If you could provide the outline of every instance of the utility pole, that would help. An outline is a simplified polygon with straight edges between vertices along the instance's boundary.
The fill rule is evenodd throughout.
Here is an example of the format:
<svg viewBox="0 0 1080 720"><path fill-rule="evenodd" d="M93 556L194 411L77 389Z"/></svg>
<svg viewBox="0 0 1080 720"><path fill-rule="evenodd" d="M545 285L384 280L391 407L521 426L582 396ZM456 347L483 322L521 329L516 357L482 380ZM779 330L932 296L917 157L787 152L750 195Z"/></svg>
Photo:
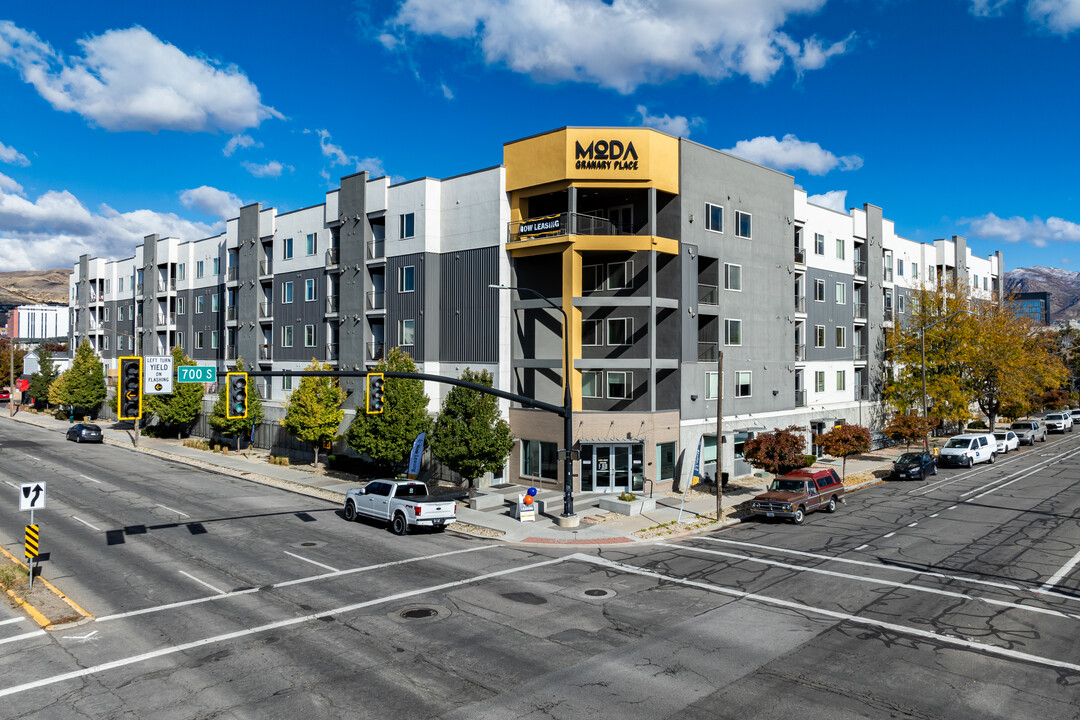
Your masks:
<svg viewBox="0 0 1080 720"><path fill-rule="evenodd" d="M724 386L723 379L723 371L724 353L720 350L718 360L718 381L717 414L716 476L717 490L717 522L722 523L722 458L723 454L722 449L723 440L722 427L722 414Z"/></svg>
<svg viewBox="0 0 1080 720"><path fill-rule="evenodd" d="M9 409L9 416L14 417L14 400L13 396L15 388L14 369L14 337L8 337L10 362L9 385L9 397L8 401Z"/></svg>
<svg viewBox="0 0 1080 720"><path fill-rule="evenodd" d="M133 312L132 316L133 324L133 344L134 354L141 357L140 346L140 334L138 328L138 320L140 313L138 312L137 287L135 280L137 276L137 272L133 267L132 281L133 303ZM134 428L133 443L135 449L139 447L140 428L139 425L141 417L133 421ZM119 396L121 389L120 379L118 374L117 388L118 402L119 409Z"/></svg>

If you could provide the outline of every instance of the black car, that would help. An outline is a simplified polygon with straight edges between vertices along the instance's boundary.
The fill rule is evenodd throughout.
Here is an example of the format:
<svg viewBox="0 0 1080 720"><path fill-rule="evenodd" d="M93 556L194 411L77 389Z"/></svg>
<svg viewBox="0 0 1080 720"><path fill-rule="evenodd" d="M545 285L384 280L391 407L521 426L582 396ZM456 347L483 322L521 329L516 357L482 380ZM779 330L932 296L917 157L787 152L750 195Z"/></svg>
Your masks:
<svg viewBox="0 0 1080 720"><path fill-rule="evenodd" d="M103 435L100 427L94 424L86 423L79 423L74 425L66 432L66 440L73 440L78 443L88 442L103 443Z"/></svg>
<svg viewBox="0 0 1080 720"><path fill-rule="evenodd" d="M936 460L932 455L925 453L904 453L894 461L891 477L897 479L916 479L923 480L928 475L937 475L938 471Z"/></svg>

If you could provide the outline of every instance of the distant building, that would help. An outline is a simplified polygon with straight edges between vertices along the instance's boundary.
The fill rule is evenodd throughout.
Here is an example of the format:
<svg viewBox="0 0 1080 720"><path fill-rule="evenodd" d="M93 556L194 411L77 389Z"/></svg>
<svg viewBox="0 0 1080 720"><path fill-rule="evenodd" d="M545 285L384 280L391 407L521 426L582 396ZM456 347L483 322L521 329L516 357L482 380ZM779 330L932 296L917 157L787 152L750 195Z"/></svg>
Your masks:
<svg viewBox="0 0 1080 720"><path fill-rule="evenodd" d="M1051 294L1047 292L1030 292L1028 293L1018 293L1013 295L1006 300L1007 304L1016 309L1018 314L1029 318L1037 324L1050 325L1050 300Z"/></svg>
<svg viewBox="0 0 1080 720"><path fill-rule="evenodd" d="M24 305L16 307L9 312L6 329L8 336L24 341L29 341L62 338L66 339L69 333L69 311L67 307L56 305Z"/></svg>

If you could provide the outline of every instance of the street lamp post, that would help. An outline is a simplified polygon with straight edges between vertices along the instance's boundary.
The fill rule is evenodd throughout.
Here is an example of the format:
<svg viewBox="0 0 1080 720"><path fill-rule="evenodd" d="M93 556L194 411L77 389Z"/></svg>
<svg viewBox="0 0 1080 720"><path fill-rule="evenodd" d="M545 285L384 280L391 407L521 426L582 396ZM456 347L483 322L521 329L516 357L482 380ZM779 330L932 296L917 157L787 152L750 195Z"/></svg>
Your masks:
<svg viewBox="0 0 1080 720"><path fill-rule="evenodd" d="M564 505L563 518L569 518L574 517L573 495L573 463L572 450L573 442L572 399L570 385L570 341L568 315L564 309L539 292L530 288L497 284L490 284L490 289L511 290L522 292L526 292L542 300L562 315L563 325L564 355L564 368L563 372L564 398L563 416L564 422L563 442L564 468Z"/></svg>

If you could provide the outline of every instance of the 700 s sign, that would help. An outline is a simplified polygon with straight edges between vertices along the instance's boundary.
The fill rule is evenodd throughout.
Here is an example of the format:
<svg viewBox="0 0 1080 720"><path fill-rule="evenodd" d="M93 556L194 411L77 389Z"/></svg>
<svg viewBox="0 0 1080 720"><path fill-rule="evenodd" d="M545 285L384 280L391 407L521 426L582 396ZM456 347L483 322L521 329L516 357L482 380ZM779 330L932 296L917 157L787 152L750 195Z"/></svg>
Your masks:
<svg viewBox="0 0 1080 720"><path fill-rule="evenodd" d="M178 369L177 378L179 383L212 383L217 381L217 368L210 366L180 366Z"/></svg>

